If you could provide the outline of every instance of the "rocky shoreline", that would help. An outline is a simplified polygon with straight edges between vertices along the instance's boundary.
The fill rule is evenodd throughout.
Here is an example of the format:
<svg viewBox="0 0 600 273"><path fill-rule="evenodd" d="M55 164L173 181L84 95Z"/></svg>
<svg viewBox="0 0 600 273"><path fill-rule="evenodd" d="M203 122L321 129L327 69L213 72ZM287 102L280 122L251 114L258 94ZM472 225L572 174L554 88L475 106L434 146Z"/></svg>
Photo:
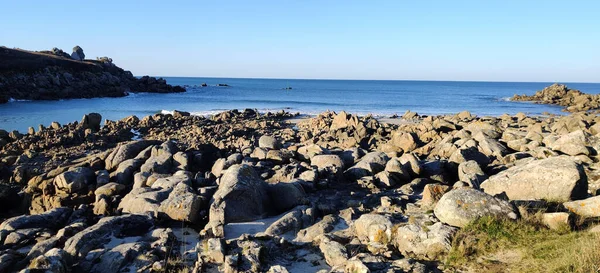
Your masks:
<svg viewBox="0 0 600 273"><path fill-rule="evenodd" d="M426 272L487 271L498 264L481 262L460 267L447 262L449 253L467 242L456 235L479 219L490 218L516 222L536 216L541 229L550 231L566 229L581 235L599 230L594 220L600 217L599 181L600 117L584 112L564 116L532 117L521 114L496 117L477 117L468 112L439 116L422 116L410 111L398 119L400 124L382 123L370 116L362 117L346 113L325 112L315 117L289 122L295 115L284 112L263 114L247 109L228 111L206 118L178 111L139 118L133 116L101 125L101 115L92 113L84 116L81 122L31 129L26 133L0 131L0 271L47 272L376 272Z"/></svg>
<svg viewBox="0 0 600 273"><path fill-rule="evenodd" d="M54 51L36 52L0 47L0 103L7 103L10 99L25 100L52 100L78 98L117 97L125 96L130 92L147 92L162 93L185 92L185 89L179 86L171 86L163 79L146 76L139 79L133 76L131 72L123 70L112 63L112 59L104 57L93 60L84 60L78 56L75 60L61 50L55 49Z"/></svg>
<svg viewBox="0 0 600 273"><path fill-rule="evenodd" d="M583 111L596 110L600 108L600 95L586 94L578 90L570 89L565 85L556 83L541 90L531 96L523 95L515 95L510 99L513 101L529 101L537 103L545 104L558 105L566 108L562 111L573 112L578 112Z"/></svg>

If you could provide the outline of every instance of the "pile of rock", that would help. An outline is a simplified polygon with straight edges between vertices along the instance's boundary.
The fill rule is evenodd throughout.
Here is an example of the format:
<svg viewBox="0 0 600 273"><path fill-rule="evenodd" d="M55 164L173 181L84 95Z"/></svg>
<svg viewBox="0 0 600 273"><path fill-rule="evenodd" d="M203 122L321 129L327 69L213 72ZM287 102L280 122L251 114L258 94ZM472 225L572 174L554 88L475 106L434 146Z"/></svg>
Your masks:
<svg viewBox="0 0 600 273"><path fill-rule="evenodd" d="M569 112L575 112L592 110L600 108L600 95L586 94L578 90L569 89L566 85L556 83L547 87L531 96L523 95L514 95L510 100L517 101L532 101L538 103L558 105L565 107L565 110Z"/></svg>
<svg viewBox="0 0 600 273"><path fill-rule="evenodd" d="M495 117L476 117L467 112L443 116L404 115L408 121L400 125L384 124L370 117L360 117L343 112L327 112L293 126L284 120L294 115L285 112L263 114L248 109L223 112L210 118L192 116L187 113L158 114L140 119L134 116L101 124L99 114L87 114L80 123L51 126L25 135L0 131L0 137L4 142L0 155L0 203L5 204L0 227L0 271L30 270L112 272L135 268L144 272L165 271L177 261L177 267L200 271L321 272L434 272L448 269L441 262L451 247L455 232L481 217L494 217L512 221L526 214L539 212L549 228L568 228L575 216L585 219L600 217L598 160L600 117L584 113L562 117L536 118L522 115ZM132 141L133 131L143 138Z"/></svg>

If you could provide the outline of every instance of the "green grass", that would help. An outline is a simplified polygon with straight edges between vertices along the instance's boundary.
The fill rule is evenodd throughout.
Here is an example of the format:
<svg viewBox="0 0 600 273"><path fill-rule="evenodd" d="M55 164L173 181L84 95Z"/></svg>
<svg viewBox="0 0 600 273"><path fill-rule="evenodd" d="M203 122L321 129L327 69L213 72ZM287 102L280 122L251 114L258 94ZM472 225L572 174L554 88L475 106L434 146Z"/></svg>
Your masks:
<svg viewBox="0 0 600 273"><path fill-rule="evenodd" d="M491 218L481 218L457 232L452 244L452 248L446 258L445 263L449 268L465 271L486 272L600 272L600 235L583 231L579 232L573 232L566 229L556 231L547 229L533 218L516 221L502 220Z"/></svg>

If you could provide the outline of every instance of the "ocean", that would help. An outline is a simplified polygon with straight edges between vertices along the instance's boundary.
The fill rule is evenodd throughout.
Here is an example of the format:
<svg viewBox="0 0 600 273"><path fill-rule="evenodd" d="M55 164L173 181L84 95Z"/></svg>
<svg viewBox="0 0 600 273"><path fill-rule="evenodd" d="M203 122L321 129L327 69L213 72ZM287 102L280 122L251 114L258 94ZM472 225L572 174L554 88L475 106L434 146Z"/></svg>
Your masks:
<svg viewBox="0 0 600 273"><path fill-rule="evenodd" d="M378 116L402 115L406 110L428 115L457 113L466 110L481 116L498 116L505 113L514 114L521 112L531 115L540 115L546 112L560 115L562 107L522 102L512 102L507 99L515 94L526 94L530 95L553 83L531 82L466 82L444 81L400 81L352 80L254 79L220 78L164 77L169 84L186 86L188 92L168 94L138 93L119 98L76 99L55 101L13 101L0 105L0 128L7 130L18 130L25 133L30 126L36 127L40 124L47 126L54 120L63 124L81 119L84 114L92 112L99 112L104 119L117 120L132 115L140 117L157 113L168 113L174 110L188 111L196 115L208 115L226 110L250 108L257 109L261 112L285 110L291 112L312 115L328 110L338 111L343 110L356 114L372 114ZM600 94L600 83L565 83L570 88L593 94ZM223 83L230 86L215 86ZM291 90L283 90L290 85ZM208 86L202 87L205 82Z"/></svg>

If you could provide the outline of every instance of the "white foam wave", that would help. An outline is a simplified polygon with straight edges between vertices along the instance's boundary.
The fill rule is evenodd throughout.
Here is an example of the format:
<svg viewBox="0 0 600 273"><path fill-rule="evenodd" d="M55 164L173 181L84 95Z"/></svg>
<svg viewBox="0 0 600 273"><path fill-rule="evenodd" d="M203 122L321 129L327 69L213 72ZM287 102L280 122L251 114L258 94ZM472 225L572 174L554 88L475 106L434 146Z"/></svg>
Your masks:
<svg viewBox="0 0 600 273"><path fill-rule="evenodd" d="M508 101L506 102L511 101L511 97L503 97L497 100L502 101Z"/></svg>
<svg viewBox="0 0 600 273"><path fill-rule="evenodd" d="M19 99L9 98L8 102L24 102L33 101L31 100Z"/></svg>

